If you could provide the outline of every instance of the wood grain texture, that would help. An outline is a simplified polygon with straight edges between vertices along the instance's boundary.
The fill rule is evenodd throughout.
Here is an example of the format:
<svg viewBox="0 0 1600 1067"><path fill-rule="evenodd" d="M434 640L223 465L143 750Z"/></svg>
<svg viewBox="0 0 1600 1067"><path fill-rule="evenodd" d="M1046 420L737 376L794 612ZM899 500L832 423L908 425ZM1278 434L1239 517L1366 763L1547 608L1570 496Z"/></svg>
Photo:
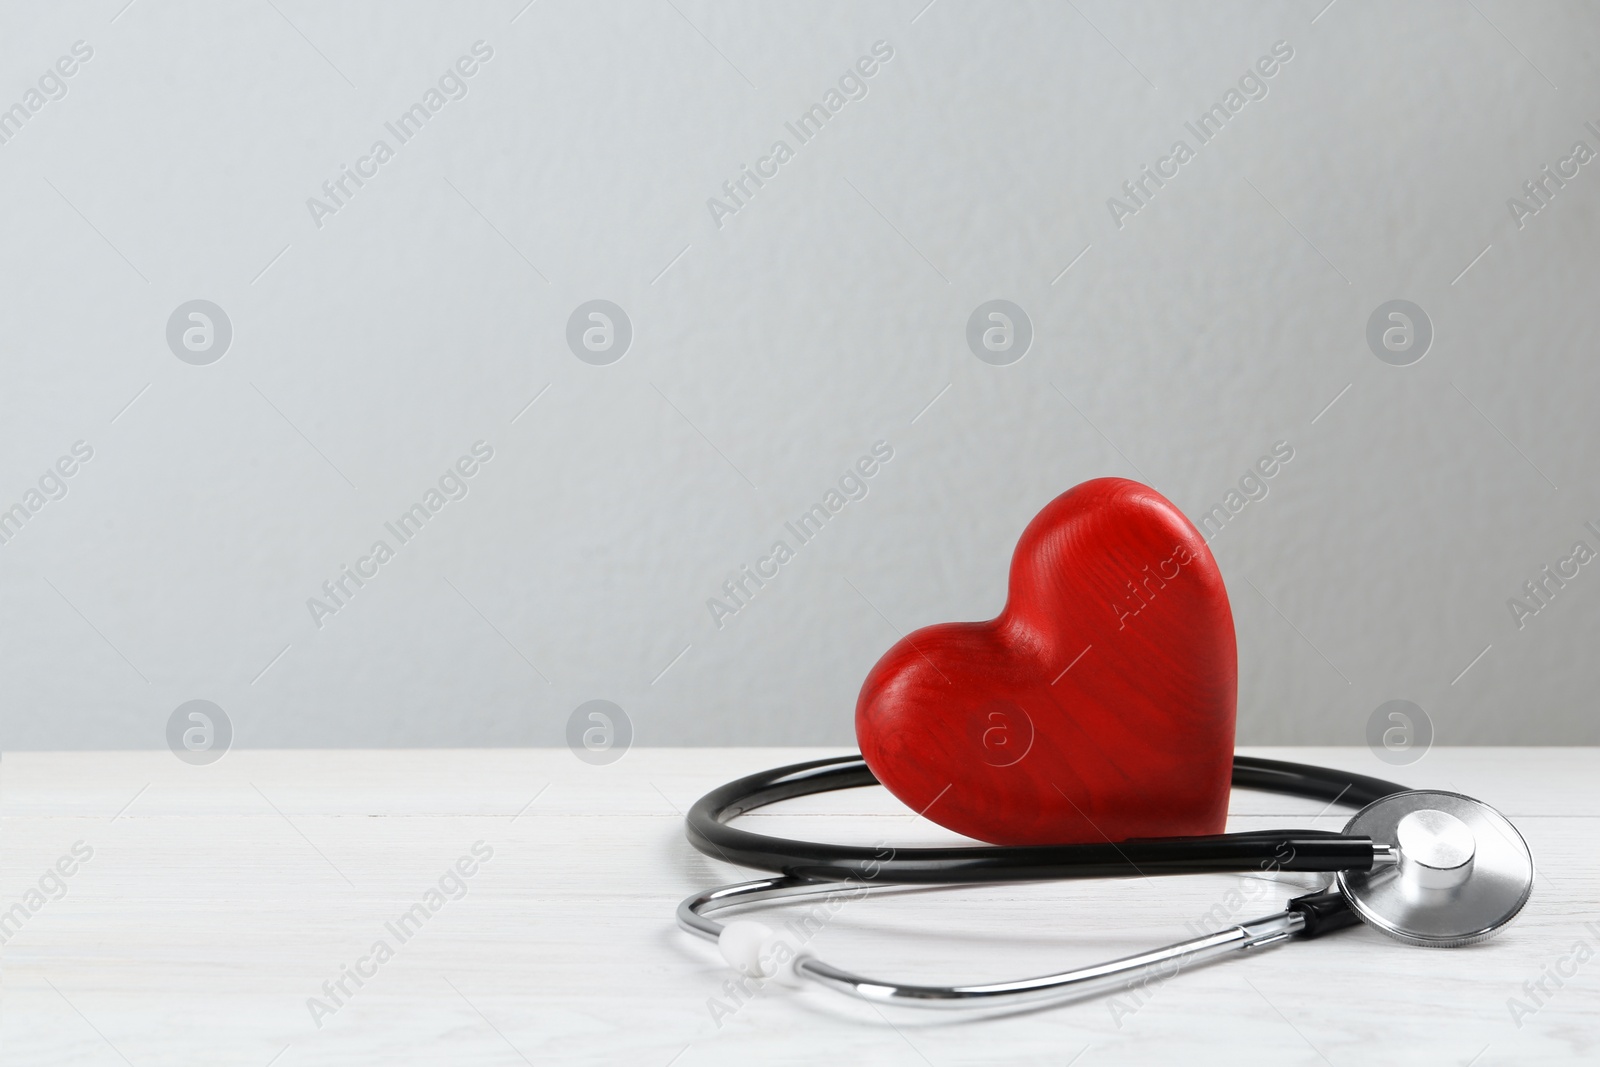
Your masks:
<svg viewBox="0 0 1600 1067"><path fill-rule="evenodd" d="M1237 670L1233 618L1221 574L1201 535L1178 509L1153 489L1127 479L1103 478L1083 483L1054 499L1028 524L1015 547L1005 610L988 622L939 624L914 631L891 648L868 675L857 702L856 731L863 755L881 782L914 811L967 836L998 844L1058 844L1219 833L1226 817L1234 735Z"/></svg>
<svg viewBox="0 0 1600 1067"><path fill-rule="evenodd" d="M728 976L711 946L679 932L671 912L686 893L747 874L694 852L683 839L680 813L703 792L731 777L841 749L634 750L610 767L585 766L566 751L233 752L213 767L187 767L163 753L7 754L0 761L0 908L17 900L79 840L95 854L0 949L0 1061L14 1065L414 1065L623 1064L649 1067L850 1062L892 1065L1267 1063L1333 1065L1587 1063L1600 1056L1600 958L1583 964L1518 1028L1507 1007L1600 924L1600 753L1592 749L1434 749L1412 768L1387 767L1364 749L1246 749L1249 754L1319 763L1478 796L1506 811L1531 843L1541 873L1526 912L1499 938L1465 950L1419 950L1359 928L1183 974L1118 1010L1106 999L991 1020L874 1010L821 990L769 988L717 1024L710 1011ZM1017 977L1116 956L1180 937L1217 910L1243 918L1267 913L1304 883L1208 876L886 893L847 904L812 940L821 958L883 976L951 980ZM767 831L851 842L951 843L957 836L913 815L882 789L861 789L794 802L748 817ZM481 840L494 854L319 1030L305 1005ZM1347 813L1293 798L1236 793L1228 829L1292 825L1337 829ZM776 925L799 914L790 907L754 913Z"/></svg>

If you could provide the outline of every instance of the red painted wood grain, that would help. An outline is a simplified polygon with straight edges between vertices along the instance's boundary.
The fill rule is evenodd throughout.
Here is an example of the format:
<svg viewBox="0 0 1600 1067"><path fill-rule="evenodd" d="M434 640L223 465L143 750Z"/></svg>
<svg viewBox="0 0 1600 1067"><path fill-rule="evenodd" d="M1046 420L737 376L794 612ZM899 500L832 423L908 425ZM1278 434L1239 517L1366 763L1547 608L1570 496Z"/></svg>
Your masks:
<svg viewBox="0 0 1600 1067"><path fill-rule="evenodd" d="M856 729L863 756L880 781L907 806L946 828L994 844L1055 844L1223 832L1231 777L1237 681L1235 633L1223 578L1202 536L1178 509L1153 489L1128 479L1104 478L1083 483L1050 502L1025 528L1012 558L1007 605L988 622L939 624L915 631L889 649L866 678L857 704Z"/></svg>

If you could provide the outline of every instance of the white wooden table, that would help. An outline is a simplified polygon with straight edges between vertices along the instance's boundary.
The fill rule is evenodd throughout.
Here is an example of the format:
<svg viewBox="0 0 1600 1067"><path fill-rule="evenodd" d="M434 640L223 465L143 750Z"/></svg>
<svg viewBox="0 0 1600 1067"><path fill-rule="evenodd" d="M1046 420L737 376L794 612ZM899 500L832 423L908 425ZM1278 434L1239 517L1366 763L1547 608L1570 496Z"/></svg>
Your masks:
<svg viewBox="0 0 1600 1067"><path fill-rule="evenodd" d="M1594 749L1436 749L1411 768L1387 768L1363 749L1250 749L1255 754L1321 763L1478 796L1506 811L1528 838L1540 870L1533 898L1517 923L1490 943L1455 951L1409 948L1361 928L1184 973L1140 999L1098 1000L1005 1018L969 1019L902 1009L890 1015L823 990L770 988L720 1021L711 1012L728 976L712 946L677 930L672 909L691 890L747 876L688 847L679 814L700 794L728 778L837 749L633 750L612 766L589 767L564 750L332 752L235 751L210 767L188 767L168 753L8 754L0 761L0 910L0 962L0 1062L9 1065L616 1064L1071 1064L1235 1062L1294 1064L1594 1062L1600 1055L1600 762ZM1249 899L1238 918L1266 914L1303 887L1254 879L1207 876L882 894L846 905L811 942L818 956L866 973L941 981L1017 977L1127 953L1178 938L1234 889ZM934 843L954 839L872 788L813 798L748 818L768 831L854 842ZM1338 828L1345 813L1286 798L1239 793L1230 830L1290 824ZM776 926L802 905L761 915ZM1532 1011L1514 1020L1512 997Z"/></svg>

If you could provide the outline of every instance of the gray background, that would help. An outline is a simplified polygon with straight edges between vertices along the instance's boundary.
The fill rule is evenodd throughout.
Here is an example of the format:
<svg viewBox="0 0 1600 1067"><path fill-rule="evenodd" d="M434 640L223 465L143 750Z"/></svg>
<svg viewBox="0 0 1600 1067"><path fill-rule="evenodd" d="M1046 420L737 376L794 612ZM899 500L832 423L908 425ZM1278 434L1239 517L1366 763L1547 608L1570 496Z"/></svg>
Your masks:
<svg viewBox="0 0 1600 1067"><path fill-rule="evenodd" d="M239 746L561 745L572 709L594 698L626 708L639 744L849 743L859 681L899 632L998 611L1013 541L1043 503L1080 480L1111 473L1148 480L1196 520L1280 439L1296 456L1212 543L1232 594L1240 647L1240 742L1361 744L1369 714L1392 698L1421 704L1443 743L1594 743L1600 577L1588 567L1520 630L1506 601L1598 522L1594 271L1600 163L1590 164L1519 230L1506 201L1600 122L1600 13L1585 3L1228 4L730 3L240 4L7 4L0 29L0 106L9 106L80 39L94 55L1 149L0 507L13 504L79 439L95 454L0 552L0 745L12 748L161 748L172 709L199 698L226 708ZM716 628L705 603L879 439L895 458L748 606ZM1281 39L1295 56L1137 215L1115 226L1106 202ZM480 439L495 458L319 630L305 604ZM320 229L305 204L480 39L494 57ZM706 204L881 39L895 56L720 229ZM1364 340L1372 310L1396 297L1420 304L1436 331L1427 357L1406 368L1381 363ZM966 347L967 316L992 298L1022 306L1036 335L1019 363L992 367ZM593 367L567 349L567 317L593 298L625 308L635 336L621 361ZM220 362L189 366L165 342L168 315L194 298L222 306L235 336Z"/></svg>

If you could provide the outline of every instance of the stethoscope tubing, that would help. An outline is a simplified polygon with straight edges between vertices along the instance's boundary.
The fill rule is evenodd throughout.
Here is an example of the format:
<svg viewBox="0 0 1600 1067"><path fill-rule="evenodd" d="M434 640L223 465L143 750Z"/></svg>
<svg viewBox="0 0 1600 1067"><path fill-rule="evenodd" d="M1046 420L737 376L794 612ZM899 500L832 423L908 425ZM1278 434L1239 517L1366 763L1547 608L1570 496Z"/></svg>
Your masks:
<svg viewBox="0 0 1600 1067"><path fill-rule="evenodd" d="M710 915L724 909L796 897L839 896L898 886L921 886L1272 870L1328 873L1373 867L1380 847L1369 837L1299 829L1055 846L975 846L936 848L866 847L791 840L734 828L727 821L766 805L811 794L878 784L859 754L790 765L732 781L700 798L686 817L686 835L701 852L735 864L775 872L776 876L716 887L685 898L677 909L678 924L688 932L720 944L730 929ZM1076 969L1006 982L946 986L903 983L862 976L825 963L799 945L779 970L870 1002L930 1008L1026 1008L1061 1002L1172 974L1238 952L1296 938L1312 938L1360 922L1342 893L1331 887L1291 900L1284 911L1135 955ZM1283 761L1235 756L1232 785L1358 807L1409 790L1397 784L1362 775ZM771 952L778 947L774 931L745 922L746 952L753 935Z"/></svg>
<svg viewBox="0 0 1600 1067"><path fill-rule="evenodd" d="M730 863L813 882L857 882L877 885L960 884L1272 870L1327 873L1373 866L1376 846L1371 839L1328 831L1289 829L1204 836L1049 846L966 846L927 848L839 845L769 836L728 825L728 820L772 803L818 793L879 784L860 754L787 765L737 779L709 792L693 805L686 818L686 835L699 851ZM1391 782L1343 771L1257 757L1234 756L1232 785L1358 807L1408 788Z"/></svg>

